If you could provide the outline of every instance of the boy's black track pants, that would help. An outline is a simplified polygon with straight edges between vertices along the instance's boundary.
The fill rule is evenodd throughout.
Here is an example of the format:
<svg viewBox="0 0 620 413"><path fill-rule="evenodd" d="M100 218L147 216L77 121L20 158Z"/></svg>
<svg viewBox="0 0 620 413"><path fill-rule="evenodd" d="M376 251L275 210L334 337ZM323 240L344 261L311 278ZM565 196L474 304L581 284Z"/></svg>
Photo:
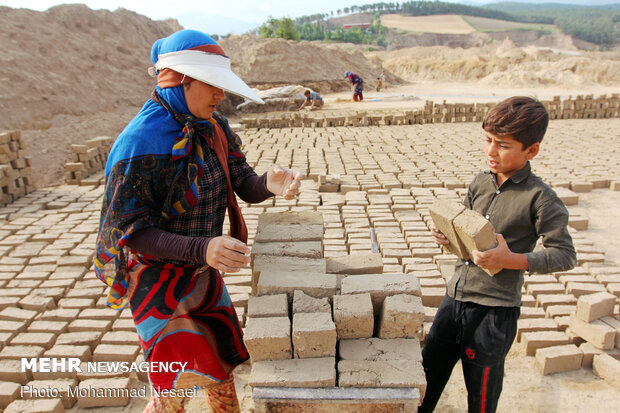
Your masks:
<svg viewBox="0 0 620 413"><path fill-rule="evenodd" d="M425 397L418 411L423 413L433 411L457 361L461 359L466 387L468 392L468 412L496 412L498 400L502 389L505 358L515 338L520 311L520 307L491 307L468 302L457 301L446 295L438 309L422 352L424 369L426 374L427 386Z"/></svg>

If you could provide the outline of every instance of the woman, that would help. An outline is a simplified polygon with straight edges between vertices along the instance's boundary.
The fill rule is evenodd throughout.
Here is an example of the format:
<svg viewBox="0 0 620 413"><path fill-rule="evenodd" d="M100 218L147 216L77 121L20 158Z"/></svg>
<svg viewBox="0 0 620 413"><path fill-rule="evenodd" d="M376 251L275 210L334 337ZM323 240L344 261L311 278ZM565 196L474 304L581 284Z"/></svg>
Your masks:
<svg viewBox="0 0 620 413"><path fill-rule="evenodd" d="M351 85L353 94L353 99L355 102L363 100L363 79L358 75L349 71L345 71L344 75L349 81Z"/></svg>
<svg viewBox="0 0 620 413"><path fill-rule="evenodd" d="M224 96L223 89L258 103L264 103L247 85L230 70L230 63L223 50L211 37L197 31L183 30L154 43L151 56L158 84L151 97L119 136L110 153L106 167L106 180L95 264L97 275L111 287L107 303L118 310L129 303L145 358L151 362L187 362L182 372L149 372L150 383L156 391L200 387L206 389L208 402L215 412L238 412L239 408L231 371L248 358L237 316L219 271L234 272L248 265L247 229L235 198L235 191L245 202L260 202L275 194L291 199L297 194L300 183L300 173L276 165L266 174L259 177L247 163L238 137L230 128L225 118L214 110ZM186 397L153 397L144 412L182 412ZM230 219L231 237L222 234L226 209ZM111 272L103 266L112 260L116 265Z"/></svg>

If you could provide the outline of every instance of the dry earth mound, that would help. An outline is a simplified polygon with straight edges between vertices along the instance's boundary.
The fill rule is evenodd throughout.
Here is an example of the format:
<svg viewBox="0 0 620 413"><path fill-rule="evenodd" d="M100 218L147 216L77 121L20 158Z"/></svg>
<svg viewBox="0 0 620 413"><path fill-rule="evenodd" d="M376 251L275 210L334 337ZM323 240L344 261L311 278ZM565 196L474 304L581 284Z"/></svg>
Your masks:
<svg viewBox="0 0 620 413"><path fill-rule="evenodd" d="M381 63L367 59L359 48L348 47L344 48L337 44L329 44L303 41L299 42L280 39L264 39L248 35L230 37L219 42L231 58L233 70L242 78L251 85L262 89L289 84L301 84L323 93L342 90L348 90L349 86L343 75L347 70L357 73L366 80L374 80L382 70ZM401 79L389 74L391 83L402 83Z"/></svg>
<svg viewBox="0 0 620 413"><path fill-rule="evenodd" d="M385 68L409 81L463 81L467 82L478 81L487 85L503 84L515 87L526 86L561 86L570 87L599 85L604 86L620 85L620 51L602 52L574 52L569 55L531 46L523 48L516 46L510 39L501 43L497 43L465 49L442 46L426 47L415 47L394 51L365 53L369 58L380 60Z"/></svg>
<svg viewBox="0 0 620 413"><path fill-rule="evenodd" d="M147 75L150 47L156 39L167 36L174 31L174 22L158 22L124 9L119 9L113 12L105 10L93 10L83 5L60 5L42 12L4 7L0 7L0 42L2 49L0 56L2 91L0 95L0 129L11 128L25 129L30 128L44 129L48 127L53 116L58 114L79 115L107 112L124 105L141 105L154 85L154 79Z"/></svg>

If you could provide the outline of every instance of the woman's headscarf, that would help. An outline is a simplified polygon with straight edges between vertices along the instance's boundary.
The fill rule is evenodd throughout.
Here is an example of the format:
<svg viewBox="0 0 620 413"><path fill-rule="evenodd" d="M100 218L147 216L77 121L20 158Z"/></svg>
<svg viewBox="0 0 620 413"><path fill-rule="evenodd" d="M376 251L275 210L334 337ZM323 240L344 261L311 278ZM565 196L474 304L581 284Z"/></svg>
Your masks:
<svg viewBox="0 0 620 413"><path fill-rule="evenodd" d="M105 175L105 187L95 259L95 270L100 279L111 287L108 297L108 305L114 308L124 308L131 264L124 253L123 248L134 232L152 226L160 226L172 217L186 212L197 203L200 189L199 184L204 165L202 147L196 140L203 139L205 144L212 148L219 143L225 146L221 151L216 150L221 163L226 166L227 158L221 159L219 153L227 152L229 157L242 157L239 139L230 129L226 120L215 112L213 119L205 120L197 119L190 112L185 101L184 89L180 82L193 80L168 68L158 70L158 83L152 97L117 138L107 160ZM151 53L151 61L157 65L159 56L168 53L193 49L224 56L223 50L210 36L194 30L183 30L154 43ZM236 202L229 184L229 216ZM113 260L115 264L115 271L109 271L105 264ZM213 138L222 135L220 140ZM239 227L237 233L243 230Z"/></svg>

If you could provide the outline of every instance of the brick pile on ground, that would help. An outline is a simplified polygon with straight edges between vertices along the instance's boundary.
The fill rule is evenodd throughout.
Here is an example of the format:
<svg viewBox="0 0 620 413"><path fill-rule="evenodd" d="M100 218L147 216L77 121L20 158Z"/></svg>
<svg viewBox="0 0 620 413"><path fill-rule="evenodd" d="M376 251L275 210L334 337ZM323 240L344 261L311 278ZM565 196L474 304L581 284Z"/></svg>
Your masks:
<svg viewBox="0 0 620 413"><path fill-rule="evenodd" d="M496 103L481 103L471 104L457 103L451 104L426 101L423 108L398 112L385 110L381 112L354 111L345 115L340 112L325 110L300 113L279 113L265 114L258 117L245 116L242 122L245 128L256 128L260 129L271 128L300 127L324 127L398 125L406 125L436 123L471 122L481 122L488 111ZM615 118L620 117L620 97L617 93L610 96L602 95L596 98L592 95L581 95L562 100L556 95L549 101L542 101L549 113L550 119L590 119Z"/></svg>
<svg viewBox="0 0 620 413"><path fill-rule="evenodd" d="M456 256L443 253L434 243L429 231L431 205L438 199L462 200L468 184L476 173L486 167L481 149L483 137L479 124L456 124L342 128L299 128L241 131L249 163L261 174L274 162L301 170L309 178L302 182L302 193L294 200L272 199L251 206L240 202L249 230L251 246L256 241L259 218L264 212L274 213L316 211L323 216L322 254L326 261L324 273L353 273L348 261L353 254L366 254L365 270L377 274L412 274L419 280L421 298L425 310L422 340L445 293L445 282L453 273ZM15 356L65 351L85 357L106 357L109 333L136 333L128 309L119 313L104 307L105 287L95 276L91 266L103 192L102 185L83 186L64 185L36 190L0 209L0 363L1 401L15 401L14 386L51 377L35 377L19 371ZM581 192L599 188L620 189L620 178L610 173L620 167L620 152L611 150L602 153L599 146L616 138L620 120L598 120L596 136L588 120L552 121L541 152L534 161L534 170L556 189L571 213L571 231L577 251L578 267L565 273L526 276L520 327L521 337L531 332L560 332L568 337L568 344L580 346L585 342L569 327L571 314L582 296L605 291L620 298L620 268L605 262L605 253L582 235L583 221L574 221ZM246 269L235 274L225 274L224 279L242 321L252 287L252 270ZM615 370L603 362L614 355L613 350L604 350L591 360L600 375L607 377ZM134 386L145 385L133 374L128 377L112 375ZM127 409L143 410L146 400L130 400ZM370 228L375 230L380 262L374 255ZM336 187L336 192L324 192L329 188L319 185L320 176ZM137 341L130 341L124 357L133 357ZM81 383L91 377L66 377ZM58 408L50 405L45 412ZM619 314L615 305L613 318Z"/></svg>
<svg viewBox="0 0 620 413"><path fill-rule="evenodd" d="M72 162L65 163L65 183L75 185L97 185L103 183L103 173L109 152L114 142L114 138L106 136L101 136L86 141L85 144L75 144L71 145L71 150Z"/></svg>
<svg viewBox="0 0 620 413"><path fill-rule="evenodd" d="M382 274L383 265L379 254L360 253L324 259L322 255L323 222L320 211L267 213L259 217L257 234L252 248L254 291L256 295L249 298L245 335L244 339L250 353L252 364L250 383L255 389L263 387L339 388L392 388L399 387L418 388L422 397L426 386L421 360L420 342L425 314L417 278L410 274Z"/></svg>
<svg viewBox="0 0 620 413"><path fill-rule="evenodd" d="M31 157L26 155L26 152L22 143L21 132L17 130L0 132L0 206L9 204L27 193L32 192L33 188L31 180L32 171L31 164Z"/></svg>

